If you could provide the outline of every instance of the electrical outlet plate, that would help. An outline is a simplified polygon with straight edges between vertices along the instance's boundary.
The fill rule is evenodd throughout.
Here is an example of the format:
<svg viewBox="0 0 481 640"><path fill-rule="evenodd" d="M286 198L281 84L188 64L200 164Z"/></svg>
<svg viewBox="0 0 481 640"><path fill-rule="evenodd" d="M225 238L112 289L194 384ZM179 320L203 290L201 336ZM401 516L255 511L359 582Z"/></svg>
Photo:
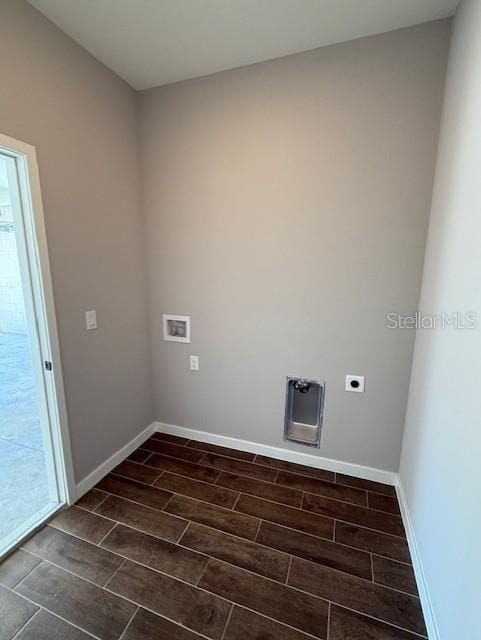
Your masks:
<svg viewBox="0 0 481 640"><path fill-rule="evenodd" d="M199 362L199 356L191 355L189 357L189 367L191 371L199 371L200 367Z"/></svg>
<svg viewBox="0 0 481 640"><path fill-rule="evenodd" d="M345 387L345 391L349 392L362 393L365 391L365 377L363 376L348 374L346 377Z"/></svg>

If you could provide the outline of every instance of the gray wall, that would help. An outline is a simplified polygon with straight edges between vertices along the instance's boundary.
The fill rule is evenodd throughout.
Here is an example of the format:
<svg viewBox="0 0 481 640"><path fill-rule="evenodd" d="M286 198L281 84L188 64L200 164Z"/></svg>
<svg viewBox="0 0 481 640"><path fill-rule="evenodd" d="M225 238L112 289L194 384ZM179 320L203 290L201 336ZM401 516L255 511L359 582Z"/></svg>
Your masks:
<svg viewBox="0 0 481 640"><path fill-rule="evenodd" d="M26 3L18 0L0 0L0 132L36 145L38 155L58 321L76 478L80 480L152 421L150 368L147 344L145 285L139 200L138 149L135 94L131 89ZM84 310L97 309L99 329L88 334L85 330Z"/></svg>
<svg viewBox="0 0 481 640"><path fill-rule="evenodd" d="M400 473L439 630L439 640L480 638L481 568L480 532L481 528L481 398L480 391L481 327L475 330L453 330L419 331L417 336ZM455 21L449 63L439 151L420 305L421 313L431 315L476 312L481 323L481 270L480 249L481 227L481 0L463 0Z"/></svg>
<svg viewBox="0 0 481 640"><path fill-rule="evenodd" d="M155 413L157 420L278 446L286 446L282 441L285 377L290 374L327 380L324 434L320 455L391 470L398 468L414 336L411 332L385 329L388 311L414 312L417 307L430 202L450 26L449 21L439 21L142 92L140 96L142 174L148 248ZM165 343L161 339L161 313L192 315L192 345ZM344 393L344 376L347 372L366 375L365 395ZM188 354L200 355L201 372L188 372Z"/></svg>

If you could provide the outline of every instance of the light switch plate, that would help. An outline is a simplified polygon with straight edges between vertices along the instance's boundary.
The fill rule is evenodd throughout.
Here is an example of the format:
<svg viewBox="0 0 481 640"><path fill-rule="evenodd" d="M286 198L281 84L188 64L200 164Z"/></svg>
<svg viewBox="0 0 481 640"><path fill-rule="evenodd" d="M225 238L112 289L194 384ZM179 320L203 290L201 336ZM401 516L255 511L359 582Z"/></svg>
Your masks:
<svg viewBox="0 0 481 640"><path fill-rule="evenodd" d="M96 311L94 310L90 310L85 312L86 322L86 327L88 331L95 329L97 329L97 324Z"/></svg>

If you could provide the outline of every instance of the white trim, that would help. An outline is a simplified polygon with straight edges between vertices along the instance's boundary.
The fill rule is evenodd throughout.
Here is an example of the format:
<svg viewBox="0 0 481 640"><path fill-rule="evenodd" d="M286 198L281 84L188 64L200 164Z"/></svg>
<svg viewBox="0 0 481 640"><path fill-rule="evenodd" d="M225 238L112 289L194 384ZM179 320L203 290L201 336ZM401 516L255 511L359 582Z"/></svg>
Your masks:
<svg viewBox="0 0 481 640"><path fill-rule="evenodd" d="M407 540L412 562L424 617L428 633L429 640L441 640L441 638L436 621L434 611L426 577L423 569L421 557L415 534L415 533L401 479L398 474L396 485L395 485L402 518L406 532Z"/></svg>
<svg viewBox="0 0 481 640"><path fill-rule="evenodd" d="M221 446L238 449L244 451L304 465L349 475L390 485L396 485L397 474L393 472L305 453L230 437L198 430L160 422L156 422L153 430Z"/></svg>
<svg viewBox="0 0 481 640"><path fill-rule="evenodd" d="M80 498L91 489L105 476L109 473L119 464L146 441L156 430L156 423L152 423L139 434L130 441L106 460L102 463L81 481L76 485L76 499Z"/></svg>

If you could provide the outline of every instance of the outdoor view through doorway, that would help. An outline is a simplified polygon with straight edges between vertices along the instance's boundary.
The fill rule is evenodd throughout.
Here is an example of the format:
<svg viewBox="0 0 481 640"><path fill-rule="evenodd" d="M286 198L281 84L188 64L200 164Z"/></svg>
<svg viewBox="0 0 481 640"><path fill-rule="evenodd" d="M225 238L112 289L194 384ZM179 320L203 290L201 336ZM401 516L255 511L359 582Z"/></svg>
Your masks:
<svg viewBox="0 0 481 640"><path fill-rule="evenodd" d="M23 225L20 185L16 159L0 152L0 555L10 548L50 513L56 510L60 502L51 442L45 387L42 372L44 365L40 354L38 330L32 293L31 266L26 258L28 251Z"/></svg>

